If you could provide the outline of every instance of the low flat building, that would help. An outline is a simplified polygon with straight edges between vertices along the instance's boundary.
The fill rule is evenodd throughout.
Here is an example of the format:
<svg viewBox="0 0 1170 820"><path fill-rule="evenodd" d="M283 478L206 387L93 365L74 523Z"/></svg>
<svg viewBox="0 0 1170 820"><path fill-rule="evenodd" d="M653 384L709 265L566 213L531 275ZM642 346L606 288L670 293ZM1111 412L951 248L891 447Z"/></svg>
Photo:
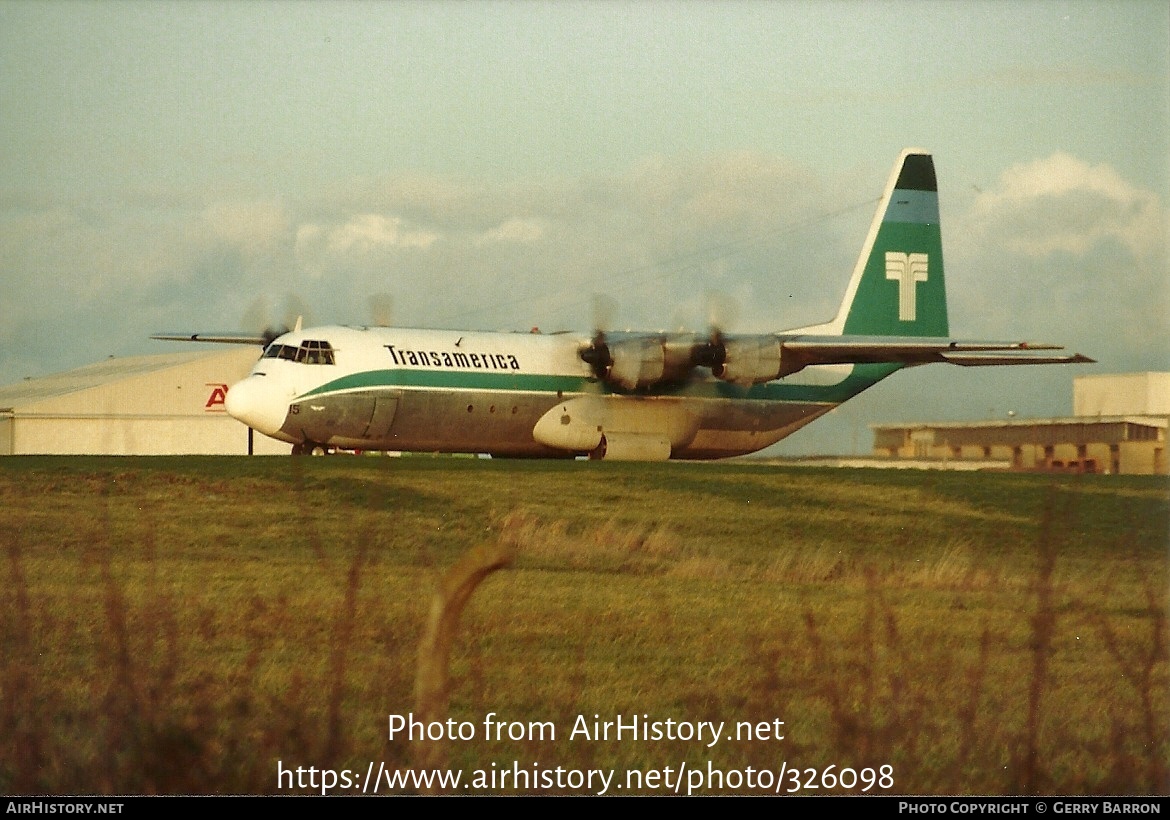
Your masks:
<svg viewBox="0 0 1170 820"><path fill-rule="evenodd" d="M1000 460L1016 470L1124 474L1170 474L1165 451L1170 417L1170 373L1139 373L1079 377L1074 380L1074 416L1062 418L997 420L966 422L917 422L874 426L874 456L902 459L932 459L959 463L977 460Z"/></svg>
<svg viewBox="0 0 1170 820"><path fill-rule="evenodd" d="M79 369L0 387L0 455L27 454L157 455L188 454L289 454L290 446L257 434L225 413L224 400L229 385L245 377L260 355L257 347L235 346L227 350L188 352L108 359Z"/></svg>
<svg viewBox="0 0 1170 820"><path fill-rule="evenodd" d="M999 460L1015 470L1129 474L1166 474L1165 444L1168 422L1165 418L1115 416L1117 417L1028 419L1001 421L916 423L874 426L874 455L892 458L947 460L955 462Z"/></svg>

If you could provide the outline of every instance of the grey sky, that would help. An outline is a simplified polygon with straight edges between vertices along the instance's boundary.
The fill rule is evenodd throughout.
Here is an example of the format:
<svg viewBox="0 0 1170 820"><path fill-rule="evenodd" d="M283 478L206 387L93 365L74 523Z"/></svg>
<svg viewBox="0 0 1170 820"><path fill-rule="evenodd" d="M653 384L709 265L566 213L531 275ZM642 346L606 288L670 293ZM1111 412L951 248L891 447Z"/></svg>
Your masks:
<svg viewBox="0 0 1170 820"><path fill-rule="evenodd" d="M615 293L623 327L702 326L704 293L719 289L741 302L735 330L775 330L829 318L837 305L890 165L903 146L918 145L936 153L954 334L1033 337L1062 342L1102 360L1090 373L1168 367L1166 208L1170 191L1170 12L1163 2L747 3L215 3L9 2L0 7L0 384L102 358L166 349L144 338L154 329L237 329L265 294L272 313L294 292L318 321L365 322L371 293L393 294L396 323L588 329L591 294ZM1060 414L1071 410L1071 368L978 372L924 367L895 377L790 442L791 450L849 449L841 431L908 415L976 419L989 413Z"/></svg>

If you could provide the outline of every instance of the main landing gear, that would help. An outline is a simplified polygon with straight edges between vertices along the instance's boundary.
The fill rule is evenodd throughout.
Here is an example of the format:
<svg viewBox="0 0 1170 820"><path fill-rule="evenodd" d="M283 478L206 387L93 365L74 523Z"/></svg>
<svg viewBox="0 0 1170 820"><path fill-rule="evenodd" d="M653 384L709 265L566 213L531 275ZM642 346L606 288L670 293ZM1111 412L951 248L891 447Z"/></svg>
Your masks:
<svg viewBox="0 0 1170 820"><path fill-rule="evenodd" d="M295 456L306 455L320 456L333 454L334 450L322 444L308 441L302 443L293 445L291 454Z"/></svg>

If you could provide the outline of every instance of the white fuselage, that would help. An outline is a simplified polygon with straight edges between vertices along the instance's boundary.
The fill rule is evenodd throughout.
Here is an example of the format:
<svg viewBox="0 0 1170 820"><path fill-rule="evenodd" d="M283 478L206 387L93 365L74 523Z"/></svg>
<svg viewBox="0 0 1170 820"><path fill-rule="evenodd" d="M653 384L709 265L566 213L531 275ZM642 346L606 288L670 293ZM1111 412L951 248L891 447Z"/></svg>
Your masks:
<svg viewBox="0 0 1170 820"><path fill-rule="evenodd" d="M502 333L326 326L287 333L271 343L248 377L228 390L227 412L261 433L297 446L318 445L351 449L469 452L521 457L567 457L589 453L617 459L717 458L755 451L771 444L831 409L840 399L811 393L783 398L768 395L765 387L738 387L701 372L664 391L660 386L652 392L621 391L597 378L580 355L590 338L577 334Z"/></svg>

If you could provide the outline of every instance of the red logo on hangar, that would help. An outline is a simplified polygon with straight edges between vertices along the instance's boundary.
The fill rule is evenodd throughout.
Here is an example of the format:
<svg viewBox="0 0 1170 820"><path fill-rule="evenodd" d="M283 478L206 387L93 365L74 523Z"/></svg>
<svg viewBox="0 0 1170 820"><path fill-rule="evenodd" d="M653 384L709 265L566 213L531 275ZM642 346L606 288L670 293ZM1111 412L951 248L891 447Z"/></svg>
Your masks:
<svg viewBox="0 0 1170 820"><path fill-rule="evenodd" d="M228 385L223 383L207 383L207 386L212 388L205 405L205 411L210 412L226 412L225 403Z"/></svg>

